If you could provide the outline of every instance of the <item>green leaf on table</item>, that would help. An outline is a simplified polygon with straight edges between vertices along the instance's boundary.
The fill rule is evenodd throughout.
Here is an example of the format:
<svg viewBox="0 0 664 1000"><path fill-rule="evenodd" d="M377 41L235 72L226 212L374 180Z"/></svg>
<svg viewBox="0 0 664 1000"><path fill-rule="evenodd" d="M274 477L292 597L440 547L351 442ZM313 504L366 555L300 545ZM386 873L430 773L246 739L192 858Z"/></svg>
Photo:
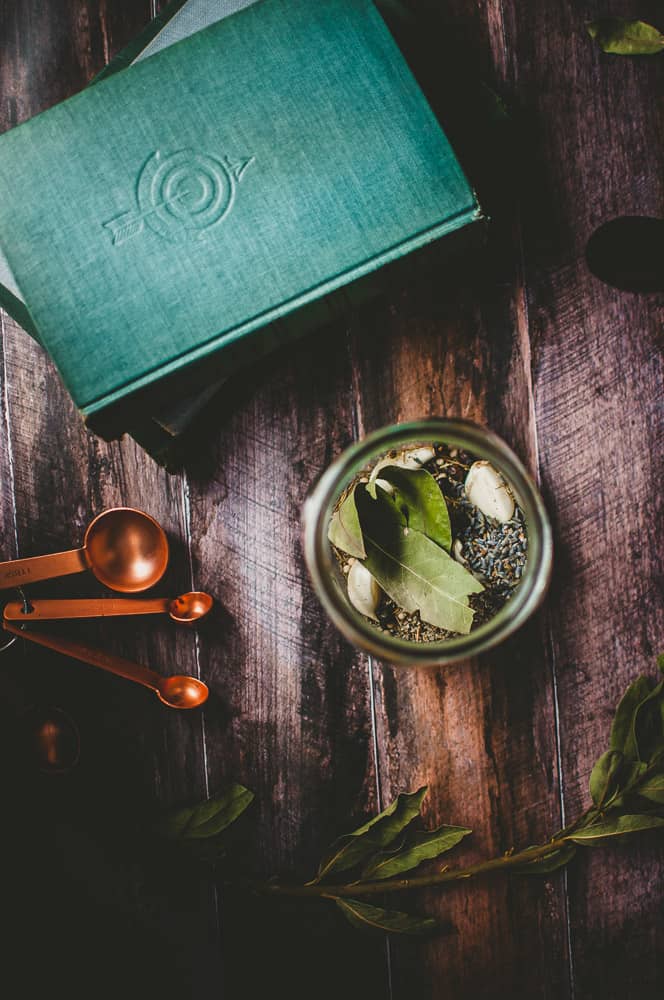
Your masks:
<svg viewBox="0 0 664 1000"><path fill-rule="evenodd" d="M413 470L395 466L388 466L381 469L380 478L390 484L394 489L393 500L405 516L408 527L421 532L446 550L450 550L452 539L450 520L446 502L440 489L433 476L425 469Z"/></svg>
<svg viewBox="0 0 664 1000"><path fill-rule="evenodd" d="M574 844L568 843L561 847L553 850L549 853L537 858L532 861L524 863L511 869L515 874L534 875L540 875L552 873L568 864L568 862L575 856L577 848Z"/></svg>
<svg viewBox="0 0 664 1000"><path fill-rule="evenodd" d="M624 765L621 772L620 783L621 791L626 793L632 790L632 786L638 783L648 769L648 764L644 762L632 762Z"/></svg>
<svg viewBox="0 0 664 1000"><path fill-rule="evenodd" d="M354 488L347 495L332 515L328 531L328 538L330 542L342 551L357 558L364 559L366 555L354 495Z"/></svg>
<svg viewBox="0 0 664 1000"><path fill-rule="evenodd" d="M643 21L627 19L616 17L603 17L586 25L588 33L599 45L605 53L620 55L652 55L664 50L664 37L657 28Z"/></svg>
<svg viewBox="0 0 664 1000"><path fill-rule="evenodd" d="M651 757L664 749L664 681L660 681L637 706L634 716L634 736L639 759L646 762L650 761Z"/></svg>
<svg viewBox="0 0 664 1000"><path fill-rule="evenodd" d="M444 825L433 831L416 831L397 851L379 852L369 859L362 872L362 880L378 880L395 876L404 872L410 871L425 861L434 859L450 850L472 831L468 828Z"/></svg>
<svg viewBox="0 0 664 1000"><path fill-rule="evenodd" d="M589 784L590 793L595 806L600 808L608 804L620 789L619 782L619 776L624 760L622 752L618 750L607 750L596 762L591 773Z"/></svg>
<svg viewBox="0 0 664 1000"><path fill-rule="evenodd" d="M621 751L626 759L632 761L639 760L638 750L635 731L635 721L640 705L649 697L651 690L650 682L646 676L640 676L628 687L617 707L610 733L610 749Z"/></svg>
<svg viewBox="0 0 664 1000"><path fill-rule="evenodd" d="M664 769L663 771L650 775L642 782L638 786L636 790L638 794L651 801L660 804L664 804Z"/></svg>
<svg viewBox="0 0 664 1000"><path fill-rule="evenodd" d="M469 634L475 614L468 604L468 595L481 592L484 588L467 570L453 559L438 545L419 531L404 526L402 513L382 489L377 487L375 501L366 489L357 487L356 492L356 503L367 555L364 563L382 588L398 606L411 613L417 610L423 620L451 632Z"/></svg>
<svg viewBox="0 0 664 1000"><path fill-rule="evenodd" d="M430 933L439 928L439 923L432 918L412 916L399 911L383 909L354 899L343 899L339 897L334 897L337 906L352 925L361 930L373 932L413 935L421 935Z"/></svg>
<svg viewBox="0 0 664 1000"><path fill-rule="evenodd" d="M181 808L164 817L156 826L157 833L168 839L202 839L216 836L233 823L250 804L254 797L253 793L240 784L234 784L223 793L194 806Z"/></svg>
<svg viewBox="0 0 664 1000"><path fill-rule="evenodd" d="M423 786L414 793L402 793L381 813L356 830L337 839L328 850L321 861L315 884L331 872L348 870L361 863L369 855L375 853L376 849L387 847L420 812L422 803L427 792L427 786Z"/></svg>
<svg viewBox="0 0 664 1000"><path fill-rule="evenodd" d="M608 815L599 821L577 830L570 834L565 839L584 846L592 846L596 843L614 836L621 836L628 833L639 832L658 827L664 827L664 818L652 815L629 814L612 816Z"/></svg>

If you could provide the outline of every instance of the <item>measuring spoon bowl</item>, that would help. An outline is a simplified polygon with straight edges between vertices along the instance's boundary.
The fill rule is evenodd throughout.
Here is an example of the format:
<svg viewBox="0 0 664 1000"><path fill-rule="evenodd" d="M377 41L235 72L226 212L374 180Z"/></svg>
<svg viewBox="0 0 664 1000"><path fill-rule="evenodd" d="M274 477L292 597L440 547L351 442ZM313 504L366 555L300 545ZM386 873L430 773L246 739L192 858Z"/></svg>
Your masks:
<svg viewBox="0 0 664 1000"><path fill-rule="evenodd" d="M21 585L79 572L90 569L97 579L111 589L123 593L141 592L155 585L166 571L169 555L168 542L162 527L149 515L133 508L119 507L101 512L87 527L82 548L65 552L8 561L0 563L0 589Z"/></svg>

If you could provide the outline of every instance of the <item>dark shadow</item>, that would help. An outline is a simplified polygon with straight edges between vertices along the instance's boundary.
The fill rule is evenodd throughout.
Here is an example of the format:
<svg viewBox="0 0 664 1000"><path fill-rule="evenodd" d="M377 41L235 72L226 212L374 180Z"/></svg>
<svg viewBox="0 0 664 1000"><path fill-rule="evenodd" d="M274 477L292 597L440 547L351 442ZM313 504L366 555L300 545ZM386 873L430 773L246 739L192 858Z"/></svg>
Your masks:
<svg viewBox="0 0 664 1000"><path fill-rule="evenodd" d="M639 293L664 292L664 219L642 216L622 216L605 223L594 232L586 246L586 259L590 272L602 281L621 290Z"/></svg>

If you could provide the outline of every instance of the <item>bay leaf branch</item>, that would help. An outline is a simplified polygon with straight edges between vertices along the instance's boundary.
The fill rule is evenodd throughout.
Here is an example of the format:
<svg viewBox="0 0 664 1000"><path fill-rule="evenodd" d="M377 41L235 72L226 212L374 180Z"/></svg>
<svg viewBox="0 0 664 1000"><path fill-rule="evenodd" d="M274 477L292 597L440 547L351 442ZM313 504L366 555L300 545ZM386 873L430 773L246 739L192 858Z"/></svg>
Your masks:
<svg viewBox="0 0 664 1000"><path fill-rule="evenodd" d="M384 811L354 831L339 838L332 844L321 861L317 875L311 884L316 884L333 872L346 871L360 864L365 858L392 843L420 812L423 800L427 792L427 786L423 786L414 793L401 793Z"/></svg>
<svg viewBox="0 0 664 1000"><path fill-rule="evenodd" d="M451 849L473 831L468 828L444 825L433 831L416 831L409 840L395 852L379 852L368 860L362 872L362 879L377 879L388 878L415 868L425 861L437 858Z"/></svg>

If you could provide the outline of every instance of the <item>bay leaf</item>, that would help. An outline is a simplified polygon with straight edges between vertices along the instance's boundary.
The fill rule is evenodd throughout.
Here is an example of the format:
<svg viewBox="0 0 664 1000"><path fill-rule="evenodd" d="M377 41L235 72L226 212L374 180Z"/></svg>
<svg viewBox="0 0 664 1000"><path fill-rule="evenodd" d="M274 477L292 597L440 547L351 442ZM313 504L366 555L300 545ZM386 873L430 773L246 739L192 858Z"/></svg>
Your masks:
<svg viewBox="0 0 664 1000"><path fill-rule="evenodd" d="M409 454L409 461L406 460L405 451L399 455L387 456L383 458L376 463L371 471L367 485L367 489L371 497L375 499L376 493L376 481L383 478L383 470L388 467L397 467L409 469L417 469L422 468L425 463L411 451Z"/></svg>
<svg viewBox="0 0 664 1000"><path fill-rule="evenodd" d="M664 681L660 681L647 695L635 709L633 725L635 742L639 760L647 762L656 754L664 750Z"/></svg>
<svg viewBox="0 0 664 1000"><path fill-rule="evenodd" d="M609 803L619 790L619 773L624 761L623 752L616 750L607 750L596 762L592 770L589 783L590 794L595 805L600 808Z"/></svg>
<svg viewBox="0 0 664 1000"><path fill-rule="evenodd" d="M375 880L392 877L415 868L424 861L434 859L456 846L463 838L471 833L471 829L450 825L444 825L433 831L416 831L398 851L386 852L379 852L369 859L362 873L362 879Z"/></svg>
<svg viewBox="0 0 664 1000"><path fill-rule="evenodd" d="M366 555L354 495L354 488L348 494L334 512L331 519L328 531L328 538L330 542L342 551L357 558L364 559Z"/></svg>
<svg viewBox="0 0 664 1000"><path fill-rule="evenodd" d="M240 784L233 784L230 788L218 795L193 806L178 809L164 817L156 826L156 833L168 839L194 839L214 837L233 823L253 801L253 793Z"/></svg>
<svg viewBox="0 0 664 1000"><path fill-rule="evenodd" d="M322 858L317 875L312 884L319 883L328 873L345 871L358 865L368 856L376 852L377 848L383 848L390 844L420 812L422 803L427 792L427 786L423 786L413 793L402 793L382 812L354 831L337 839Z"/></svg>
<svg viewBox="0 0 664 1000"><path fill-rule="evenodd" d="M533 875L540 875L552 873L568 864L575 854L577 849L574 844L568 843L562 847L552 850L550 854L546 854L529 862L525 860L522 865L516 866L510 870L516 874Z"/></svg>
<svg viewBox="0 0 664 1000"><path fill-rule="evenodd" d="M627 760L634 761L639 760L634 725L635 717L639 707L650 694L651 688L648 678L640 675L626 690L616 709L610 732L610 749L621 751Z"/></svg>
<svg viewBox="0 0 664 1000"><path fill-rule="evenodd" d="M643 777L648 768L648 764L643 762L624 762L620 775L620 784L621 794L610 802L613 809L623 803L624 794L630 793L633 789Z"/></svg>
<svg viewBox="0 0 664 1000"><path fill-rule="evenodd" d="M393 933L411 935L421 935L430 933L440 927L439 923L434 918L412 916L403 912L381 908L358 900L334 897L336 904L349 922L355 927L361 930L384 933Z"/></svg>
<svg viewBox="0 0 664 1000"><path fill-rule="evenodd" d="M419 531L404 526L400 512L381 487L377 488L375 501L365 488L357 487L356 492L356 503L367 555L364 563L386 593L398 606L411 613L418 610L422 619L438 627L461 634L469 634L475 614L468 604L468 595L481 592L484 588L467 570L453 559L438 545Z"/></svg>
<svg viewBox="0 0 664 1000"><path fill-rule="evenodd" d="M390 483L395 492L392 498L405 517L408 527L420 531L447 551L451 548L452 539L450 519L446 502L434 477L425 469L415 470L407 469L397 466L387 466L380 471L380 478Z"/></svg>
<svg viewBox="0 0 664 1000"><path fill-rule="evenodd" d="M657 28L643 21L627 19L616 17L604 17L587 24L587 32L600 46L603 51L610 54L623 55L650 55L664 51L664 36Z"/></svg>
<svg viewBox="0 0 664 1000"><path fill-rule="evenodd" d="M652 815L629 814L625 815L606 816L601 820L581 829L577 829L565 839L584 846L591 846L607 838L664 826L664 818Z"/></svg>
<svg viewBox="0 0 664 1000"><path fill-rule="evenodd" d="M638 794L653 802L660 804L664 804L664 771L650 775L640 783L637 788Z"/></svg>

